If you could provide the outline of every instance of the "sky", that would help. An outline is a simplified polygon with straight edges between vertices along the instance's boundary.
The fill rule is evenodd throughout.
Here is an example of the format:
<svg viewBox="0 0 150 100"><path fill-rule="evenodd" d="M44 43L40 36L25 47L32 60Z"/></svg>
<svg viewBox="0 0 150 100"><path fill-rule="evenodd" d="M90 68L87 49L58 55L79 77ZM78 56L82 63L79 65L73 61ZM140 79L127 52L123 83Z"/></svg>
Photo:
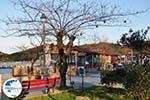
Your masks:
<svg viewBox="0 0 150 100"><path fill-rule="evenodd" d="M92 34L92 33L96 34L103 40L107 40L108 42L112 42L116 43L117 39L118 41L124 32L125 33L128 32L129 28L132 28L133 30L146 29L148 25L149 27L150 25L150 0L102 0L106 2L106 3L113 4L111 5L115 4L120 6L122 10L132 9L133 10L138 11L146 9L148 9L148 11L142 14L136 16L130 17L128 18L131 20L131 24L128 25L128 27L100 27L90 30L88 34ZM29 44L29 39L24 37L23 38L15 37L6 37L8 38L1 37L2 36L6 33L4 32L8 29L5 27L4 28L4 24L0 22L0 46L0 51L6 53L10 53L17 52L18 48L17 50L16 46L26 45ZM9 0L0 0L0 19L3 19L7 17L8 16L19 16L19 13L15 9L12 4ZM86 41L81 39L81 44L87 43ZM150 37L150 31L148 34L148 37Z"/></svg>

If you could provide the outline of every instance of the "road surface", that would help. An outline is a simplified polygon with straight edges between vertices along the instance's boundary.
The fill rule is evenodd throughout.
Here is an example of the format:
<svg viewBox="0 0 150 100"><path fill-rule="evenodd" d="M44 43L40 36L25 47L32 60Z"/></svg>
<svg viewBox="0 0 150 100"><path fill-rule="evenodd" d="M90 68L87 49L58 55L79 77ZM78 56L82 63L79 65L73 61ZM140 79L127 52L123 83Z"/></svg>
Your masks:
<svg viewBox="0 0 150 100"><path fill-rule="evenodd" d="M100 74L97 70L97 72L91 73L86 73L82 79L82 76L71 76L71 81L75 82L74 83L73 87L76 89L77 88L82 88L82 85L84 87L88 87L96 85L96 86L100 86L101 85L100 82ZM39 92L34 92L29 94L28 96L27 94L27 98L30 97L40 95L42 95L42 92L38 91ZM70 77L69 76L65 77L67 78L67 86L71 86L70 81ZM0 96L0 100L9 100L5 98L7 97L5 96L0 94L1 98ZM83 85L82 83L83 81Z"/></svg>

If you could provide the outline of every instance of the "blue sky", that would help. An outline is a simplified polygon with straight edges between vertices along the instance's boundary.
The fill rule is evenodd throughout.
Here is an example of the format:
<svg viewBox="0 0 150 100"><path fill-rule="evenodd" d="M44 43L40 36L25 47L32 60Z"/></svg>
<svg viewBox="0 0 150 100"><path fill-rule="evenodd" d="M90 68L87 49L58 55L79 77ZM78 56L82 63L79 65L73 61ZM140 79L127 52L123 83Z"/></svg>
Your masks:
<svg viewBox="0 0 150 100"><path fill-rule="evenodd" d="M149 10L145 13L141 14L137 16L129 17L132 22L129 26L128 24L129 27L101 27L94 29L90 31L89 30L89 34L94 33L98 34L100 38L104 38L108 40L110 42L115 42L120 38L122 33L128 32L129 28L133 28L134 30L143 29L143 28L146 29L148 25L149 27L150 25L150 0L102 0L105 2L112 4L116 4L120 6L122 10L131 9L136 11L146 9L148 9ZM0 51L7 53L10 53L18 51L14 48L16 48L16 46L22 45L29 44L29 40L26 38L22 38L12 37L4 38L0 37ZM0 15L0 19L2 19L6 17L7 16L18 16L19 14L14 8L12 4L11 4L9 0L0 0L0 10L1 14ZM4 24L0 23L0 36L4 34L6 29L4 26ZM81 40L81 42L82 44L87 43L83 40ZM150 37L150 33L149 31L148 37Z"/></svg>

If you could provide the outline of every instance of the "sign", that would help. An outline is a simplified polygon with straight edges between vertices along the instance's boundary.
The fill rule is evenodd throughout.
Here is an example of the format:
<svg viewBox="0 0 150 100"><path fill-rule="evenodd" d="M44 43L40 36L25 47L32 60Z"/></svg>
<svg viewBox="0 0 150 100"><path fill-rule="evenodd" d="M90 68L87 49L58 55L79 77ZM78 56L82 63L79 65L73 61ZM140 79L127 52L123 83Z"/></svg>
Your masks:
<svg viewBox="0 0 150 100"><path fill-rule="evenodd" d="M84 68L79 68L79 74L84 74Z"/></svg>
<svg viewBox="0 0 150 100"><path fill-rule="evenodd" d="M19 96L21 94L22 90L22 86L19 80L15 79L16 78L13 78L6 80L3 85L2 90L3 88L3 92L7 97L11 98L15 98Z"/></svg>
<svg viewBox="0 0 150 100"><path fill-rule="evenodd" d="M85 72L86 74L84 66L80 66L79 68L78 66L78 70L79 76L85 76Z"/></svg>

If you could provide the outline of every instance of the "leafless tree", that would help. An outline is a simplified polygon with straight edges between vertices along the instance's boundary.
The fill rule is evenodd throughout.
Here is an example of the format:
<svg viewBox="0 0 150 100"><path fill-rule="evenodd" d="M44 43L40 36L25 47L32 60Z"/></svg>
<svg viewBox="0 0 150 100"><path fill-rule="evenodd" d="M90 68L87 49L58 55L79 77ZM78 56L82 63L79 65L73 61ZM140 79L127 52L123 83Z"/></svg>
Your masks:
<svg viewBox="0 0 150 100"><path fill-rule="evenodd" d="M29 49L29 46L25 44L19 44L21 45L16 45L16 47L11 48L18 51L25 51Z"/></svg>
<svg viewBox="0 0 150 100"><path fill-rule="evenodd" d="M16 51L20 51L12 54L11 54L9 59L13 60L12 59L14 60L12 61L19 61L17 60L24 61L30 61L31 66L30 64L31 69L33 69L34 65L39 58L40 56L39 52L42 52L43 50L42 46L35 46L34 48L23 44L21 45L19 45L12 49L18 50ZM12 58L10 57L15 56ZM17 55L18 54L20 55Z"/></svg>
<svg viewBox="0 0 150 100"><path fill-rule="evenodd" d="M26 36L30 38L33 38L37 40L41 43L43 42L42 39L43 35L49 40L50 40L54 39L58 49L59 55L56 66L57 65L59 68L60 75L61 79L61 83L60 86L65 87L66 85L67 60L66 60L73 46L73 43L76 38L83 30L88 29L94 28L100 26L118 26L122 25L122 22L127 23L126 18L127 16L134 15L141 13L142 12L133 12L129 11L123 12L119 9L121 8L116 6L117 5L111 6L113 5L103 3L98 0L12 0L13 4L15 5L16 9L23 12L18 18L12 18L8 17L6 22L6 19L5 22L8 26L9 30L9 35L17 36L21 37L22 36ZM41 14L45 14L47 16L47 20L45 26L44 34L40 34L42 33L41 23L40 18ZM64 53L64 45L66 48L66 53ZM68 41L66 45L65 46L64 41Z"/></svg>
<svg viewBox="0 0 150 100"><path fill-rule="evenodd" d="M87 37L87 41L92 44L97 44L101 42L108 42L108 39L107 38L103 36L99 36L99 34L98 33L94 33L92 34Z"/></svg>

